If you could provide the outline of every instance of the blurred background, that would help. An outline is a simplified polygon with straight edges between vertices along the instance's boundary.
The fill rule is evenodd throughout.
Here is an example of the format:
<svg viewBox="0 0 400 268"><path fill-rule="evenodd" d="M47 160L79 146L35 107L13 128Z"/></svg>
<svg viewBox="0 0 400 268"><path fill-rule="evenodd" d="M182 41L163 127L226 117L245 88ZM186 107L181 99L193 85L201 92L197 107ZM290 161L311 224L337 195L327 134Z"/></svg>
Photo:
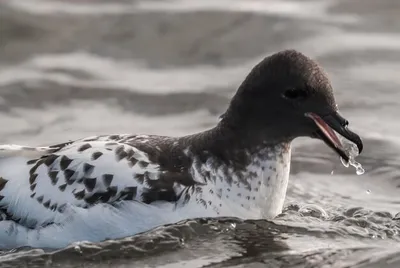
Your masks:
<svg viewBox="0 0 400 268"><path fill-rule="evenodd" d="M322 142L303 139L295 140L286 213L274 222L286 228L285 246L279 250L288 267L348 267L383 260L398 255L399 229L396 214L400 211L399 166L400 124L398 120L400 111L400 2L396 0L263 0L44 0L0 0L0 143L15 143L37 145L56 143L92 135L116 133L141 133L179 136L203 130L214 126L241 82L252 67L264 57L283 49L294 48L317 60L325 68L332 80L340 110L349 121L352 129L364 138L365 152L358 159L366 170L365 175L357 176L354 169L343 167L337 157ZM215 267L241 267L243 260L228 262L218 253L204 250L211 247L198 242L191 250L206 247L199 256L195 254L190 267ZM179 252L166 263L164 254L136 265L156 267L186 267L190 254ZM260 247L244 265L257 265L260 255L271 253L269 244ZM227 260L243 255L241 250L223 247L222 251ZM250 238L244 240L258 243L259 233L250 233ZM298 257L295 261L284 259L294 252ZM331 233L332 237L321 239L323 233ZM299 234L298 227L306 228L307 232ZM278 268L284 262L274 260ZM236 241L233 234L228 241ZM318 257L310 257L310 250Z"/></svg>

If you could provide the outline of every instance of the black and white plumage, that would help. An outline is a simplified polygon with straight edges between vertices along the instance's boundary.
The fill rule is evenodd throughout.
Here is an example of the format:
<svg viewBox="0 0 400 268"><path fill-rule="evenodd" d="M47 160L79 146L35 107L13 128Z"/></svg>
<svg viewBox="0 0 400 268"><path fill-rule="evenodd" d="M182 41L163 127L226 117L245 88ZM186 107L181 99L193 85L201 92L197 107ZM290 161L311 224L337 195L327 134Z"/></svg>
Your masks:
<svg viewBox="0 0 400 268"><path fill-rule="evenodd" d="M330 83L325 74L315 62L298 52L290 50L278 53L266 58L252 70L239 89L219 124L208 131L183 137L172 137L122 134L97 136L45 147L33 147L14 145L0 145L0 247L7 248L26 246L53 248L65 246L72 242L85 240L96 241L127 236L161 225L189 218L211 216L232 216L244 218L272 218L281 213L288 183L290 164L290 142L299 135L321 138L346 161L349 157L332 129L357 144L361 153L362 143L359 137L347 128L347 121L338 115Z"/></svg>

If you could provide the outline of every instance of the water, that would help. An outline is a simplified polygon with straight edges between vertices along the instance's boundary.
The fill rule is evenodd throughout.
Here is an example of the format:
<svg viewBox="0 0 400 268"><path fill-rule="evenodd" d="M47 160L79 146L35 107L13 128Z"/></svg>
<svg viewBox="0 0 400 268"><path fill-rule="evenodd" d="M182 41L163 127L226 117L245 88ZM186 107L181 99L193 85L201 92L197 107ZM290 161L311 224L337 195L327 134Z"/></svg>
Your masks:
<svg viewBox="0 0 400 268"><path fill-rule="evenodd" d="M361 175L365 173L365 171L362 166L362 164L357 162L355 159L359 154L359 152L357 146L354 144L349 142L349 144L343 143L345 144L344 147L346 151L349 155L349 161L344 160L341 156L340 159L340 160L344 166L348 168L350 166L354 167L356 169L356 173L357 175Z"/></svg>
<svg viewBox="0 0 400 268"><path fill-rule="evenodd" d="M354 168L345 168L335 154L321 142L308 139L295 140L290 182L284 212L273 221L245 221L237 219L196 219L158 228L149 232L120 240L94 244L82 242L54 252L41 249L18 249L0 254L0 267L266 267L400 267L400 218L399 171L400 126L398 122L400 78L398 72L400 65L400 3L396 0L311 1L199 0L142 1L129 0L107 1L0 0L0 124L0 143L18 143L39 145L103 133L152 133L168 135L182 135L206 129L215 124L238 85L252 66L265 55L286 48L295 48L317 59L324 67L332 78L340 111L350 122L350 127L364 138L365 151L356 159L366 171L361 177L357 175Z"/></svg>

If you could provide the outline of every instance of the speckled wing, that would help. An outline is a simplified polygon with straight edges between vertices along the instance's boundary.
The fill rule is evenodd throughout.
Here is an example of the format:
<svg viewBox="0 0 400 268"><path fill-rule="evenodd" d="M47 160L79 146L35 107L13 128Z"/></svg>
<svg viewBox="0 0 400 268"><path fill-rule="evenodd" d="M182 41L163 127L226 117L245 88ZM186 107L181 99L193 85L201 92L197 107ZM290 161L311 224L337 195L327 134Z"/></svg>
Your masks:
<svg viewBox="0 0 400 268"><path fill-rule="evenodd" d="M168 171L161 171L159 163L155 163L149 160L148 154L127 143L125 138L118 135L118 139L112 136L98 136L48 147L41 147L41 156L36 159L29 159L25 156L15 156L0 160L0 205L5 214L24 225L33 227L50 223L57 222L58 215L63 213L66 206L71 205L86 208L98 203L111 203L123 200L135 200L149 203L148 198L172 201L177 197L177 193L182 189L182 185L171 179L165 184L165 176ZM162 179L164 183L159 184Z"/></svg>

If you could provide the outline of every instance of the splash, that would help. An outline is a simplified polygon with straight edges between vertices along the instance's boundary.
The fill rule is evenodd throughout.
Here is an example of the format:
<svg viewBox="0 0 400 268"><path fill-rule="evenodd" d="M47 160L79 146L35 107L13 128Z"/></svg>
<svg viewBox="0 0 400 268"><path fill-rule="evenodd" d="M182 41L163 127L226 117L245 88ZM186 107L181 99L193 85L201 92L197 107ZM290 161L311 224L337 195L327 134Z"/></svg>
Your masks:
<svg viewBox="0 0 400 268"><path fill-rule="evenodd" d="M350 143L346 140L343 140L342 138L342 143L345 149L348 153L349 155L349 159L348 163L347 161L340 157L340 159L342 163L345 167L353 166L356 170L356 174L359 175L361 175L365 173L365 171L360 163L355 160L355 159L359 154L358 148L357 147L354 143Z"/></svg>

